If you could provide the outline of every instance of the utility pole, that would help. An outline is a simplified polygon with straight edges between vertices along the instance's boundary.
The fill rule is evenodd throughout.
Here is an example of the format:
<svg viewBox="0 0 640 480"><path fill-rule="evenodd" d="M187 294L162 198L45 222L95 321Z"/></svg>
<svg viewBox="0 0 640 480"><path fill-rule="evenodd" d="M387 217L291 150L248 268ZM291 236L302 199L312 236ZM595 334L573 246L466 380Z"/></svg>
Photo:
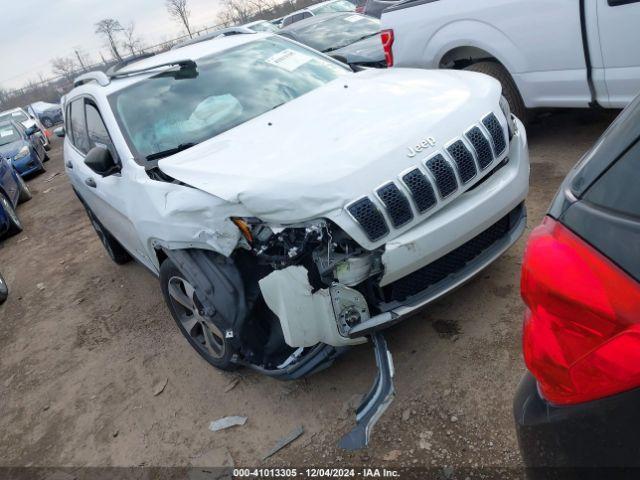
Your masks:
<svg viewBox="0 0 640 480"><path fill-rule="evenodd" d="M88 71L84 63L80 54L77 49L74 51L81 66L84 72Z"/></svg>

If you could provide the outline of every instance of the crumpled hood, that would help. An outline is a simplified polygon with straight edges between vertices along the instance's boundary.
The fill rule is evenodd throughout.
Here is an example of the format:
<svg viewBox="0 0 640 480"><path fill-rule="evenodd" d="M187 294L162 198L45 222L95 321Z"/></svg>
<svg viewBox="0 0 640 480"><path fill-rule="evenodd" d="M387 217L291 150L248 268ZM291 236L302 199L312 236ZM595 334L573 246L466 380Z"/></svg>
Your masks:
<svg viewBox="0 0 640 480"><path fill-rule="evenodd" d="M158 168L174 178L230 202L240 203L255 216L267 221L289 223L323 217L390 180L420 160L408 157L409 149L430 137L436 140L439 149L490 111L499 112L500 85L487 76L469 72L403 69L371 70L343 77L192 148L159 161Z"/></svg>
<svg viewBox="0 0 640 480"><path fill-rule="evenodd" d="M332 56L341 56L345 58L349 64L361 64L383 62L385 61L385 57L380 36L379 34L354 43L333 51L328 54Z"/></svg>
<svg viewBox="0 0 640 480"><path fill-rule="evenodd" d="M22 140L20 140L4 145L0 146L0 153L5 157L11 159L14 157L23 146L28 146L28 143Z"/></svg>

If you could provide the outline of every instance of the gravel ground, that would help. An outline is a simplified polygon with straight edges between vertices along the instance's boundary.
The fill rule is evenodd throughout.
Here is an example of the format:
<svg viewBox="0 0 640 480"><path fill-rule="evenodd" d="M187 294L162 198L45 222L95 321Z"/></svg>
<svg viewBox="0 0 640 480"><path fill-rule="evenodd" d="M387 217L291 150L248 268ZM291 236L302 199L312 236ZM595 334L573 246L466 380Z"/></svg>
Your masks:
<svg viewBox="0 0 640 480"><path fill-rule="evenodd" d="M9 300L0 311L0 466L264 466L306 465L329 466L361 465L431 467L448 475L479 466L517 477L520 464L511 414L512 397L524 369L520 351L521 304L517 285L524 238L474 281L389 331L387 337L395 361L397 398L374 432L369 449L348 454L335 448L338 440L354 424L353 410L376 374L370 346L354 348L331 368L303 381L284 383L244 370L231 374L216 371L197 356L182 338L163 303L157 280L136 263L120 267L110 262L64 175L60 141L55 141L47 172L28 181L35 198L17 209L25 225L25 232L0 244L0 268L11 289ZM539 223L563 177L615 117L615 113L566 111L539 118L529 129L532 167L531 190L528 198L529 228ZM280 438L302 424L306 432L294 443L265 462L260 459ZM246 425L215 433L207 429L211 421L227 415L247 415ZM163 392L154 396L155 389L166 382Z"/></svg>

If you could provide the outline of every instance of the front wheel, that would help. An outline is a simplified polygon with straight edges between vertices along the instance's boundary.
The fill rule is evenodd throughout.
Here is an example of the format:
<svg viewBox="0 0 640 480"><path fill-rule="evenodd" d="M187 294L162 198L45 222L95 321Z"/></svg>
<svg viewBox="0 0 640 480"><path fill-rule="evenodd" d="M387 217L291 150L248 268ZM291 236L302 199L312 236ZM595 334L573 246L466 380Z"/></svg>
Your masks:
<svg viewBox="0 0 640 480"><path fill-rule="evenodd" d="M15 235L19 233L23 230L23 226L18 216L17 215L13 206L7 198L6 196L0 193L0 206L4 211L9 223L9 227L5 235L8 237Z"/></svg>
<svg viewBox="0 0 640 480"><path fill-rule="evenodd" d="M160 280L162 292L166 303L181 332L192 346L208 363L221 370L230 371L236 369L237 365L232 361L235 351L226 339L222 330L210 319L203 315L203 305L196 295L195 288L169 258L162 263L160 270Z"/></svg>
<svg viewBox="0 0 640 480"><path fill-rule="evenodd" d="M481 73L488 75L499 81L502 87L502 93L508 102L512 112L523 124L527 124L528 111L512 77L505 67L496 62L483 61L473 64L465 68L465 70Z"/></svg>

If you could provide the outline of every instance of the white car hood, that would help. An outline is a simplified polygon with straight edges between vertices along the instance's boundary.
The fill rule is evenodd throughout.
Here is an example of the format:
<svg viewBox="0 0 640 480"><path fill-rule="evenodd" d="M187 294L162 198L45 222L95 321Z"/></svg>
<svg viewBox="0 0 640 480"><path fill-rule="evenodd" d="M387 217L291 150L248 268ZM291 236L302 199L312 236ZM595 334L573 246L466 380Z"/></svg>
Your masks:
<svg viewBox="0 0 640 480"><path fill-rule="evenodd" d="M420 158L408 158L408 149L433 136L439 149L490 111L499 111L500 85L488 76L468 72L391 69L386 70L369 70L340 78L297 99L185 151L160 161L159 168L172 177L227 201L241 204L256 217L272 222L289 223L325 217L376 188L418 162Z"/></svg>

